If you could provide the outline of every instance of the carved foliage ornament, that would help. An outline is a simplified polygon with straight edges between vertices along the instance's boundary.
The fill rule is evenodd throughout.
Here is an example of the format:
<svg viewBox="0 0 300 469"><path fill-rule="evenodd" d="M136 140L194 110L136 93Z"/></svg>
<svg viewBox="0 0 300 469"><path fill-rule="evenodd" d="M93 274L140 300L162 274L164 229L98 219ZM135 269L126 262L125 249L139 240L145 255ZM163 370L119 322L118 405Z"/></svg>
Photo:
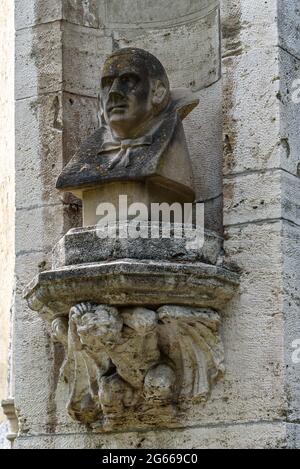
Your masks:
<svg viewBox="0 0 300 469"><path fill-rule="evenodd" d="M140 307L118 309L112 306L82 303L70 308L69 322L65 317L55 319L52 324L53 338L63 344L66 350L67 358L64 367L70 381L70 391L68 411L72 418L86 424L93 424L110 428L114 426L114 422L122 423L122 418L130 411L134 414L147 415L147 411L155 408L158 413L160 406L171 412L174 404L186 399L200 401L206 401L212 385L223 372L223 350L218 331L220 322L218 314L212 311L178 306L164 306L155 311Z"/></svg>

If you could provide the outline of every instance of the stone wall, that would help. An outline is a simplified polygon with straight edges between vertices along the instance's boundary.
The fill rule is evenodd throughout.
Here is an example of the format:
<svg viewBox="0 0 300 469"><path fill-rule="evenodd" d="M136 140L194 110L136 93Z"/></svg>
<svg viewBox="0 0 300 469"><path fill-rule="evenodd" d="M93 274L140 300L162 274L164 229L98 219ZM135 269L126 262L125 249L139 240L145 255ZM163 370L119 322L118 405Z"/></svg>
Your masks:
<svg viewBox="0 0 300 469"><path fill-rule="evenodd" d="M8 386L9 368L10 330L10 318L12 313L14 286L14 105L13 100L14 76L14 47L13 14L13 3L8 0L0 0L0 7L0 120L0 267L0 363L0 401L5 398L10 391ZM0 426L4 417L0 407Z"/></svg>
<svg viewBox="0 0 300 469"><path fill-rule="evenodd" d="M80 223L80 205L69 196L61 197L55 189L55 181L63 166L70 158L78 146L99 124L99 101L100 69L105 57L116 48L131 45L145 48L157 54L166 65L173 86L188 86L201 98L201 106L187 122L186 128L189 138L196 176L197 196L200 200L208 200L208 208L218 207L218 215L209 218L211 228L220 229L221 183L221 109L219 13L216 0L190 2L186 7L179 1L169 10L170 2L165 1L162 10L150 13L157 20L153 26L149 22L149 9L136 9L132 18L129 13L137 2L131 2L132 8L119 12L119 2L43 1L18 1L16 3L16 160L17 212L16 235L17 275L17 297L14 356L16 364L15 401L20 415L21 433L18 443L20 447L38 444L31 434L58 432L85 432L66 416L66 387L57 382L61 358L58 350L52 345L47 325L33 312L29 310L22 298L22 289L39 270L46 270L50 265L52 247L69 228ZM59 437L55 446L62 444ZM213 184L207 184L209 176ZM204 135L211 135L208 141Z"/></svg>
<svg viewBox="0 0 300 469"><path fill-rule="evenodd" d="M233 372L234 394L230 394L228 404L238 395L244 402L241 417L256 421L270 421L269 442L270 446L299 445L295 437L299 420L299 366L292 363L292 341L300 337L299 304L299 269L296 264L299 227L299 138L300 106L292 102L292 82L299 77L299 60L297 56L297 38L295 33L299 19L295 3L269 0L265 2L263 9L257 1L238 1L223 2L222 15L223 45L224 107L224 194L225 254L228 261L237 263L242 270L240 294L228 309L227 351L232 357L233 370L239 371L237 377ZM278 439L278 428L285 429L285 443ZM246 423L248 435L257 426ZM229 367L226 375L230 379ZM262 439L264 431L261 427Z"/></svg>
<svg viewBox="0 0 300 469"><path fill-rule="evenodd" d="M15 396L21 431L16 445L21 448L136 447L182 448L221 447L271 447L298 446L299 388L296 365L291 362L291 341L300 337L297 256L299 228L297 130L300 113L288 96L293 77L298 78L297 37L289 37L290 31L295 30L294 2L266 0L263 10L254 0L229 0L222 2L223 60L223 81L221 77L220 28L218 2L211 0L160 2L160 9L149 12L149 2L142 2L145 8L137 8L137 0L125 0L128 8L120 9L120 1L42 0L16 0L16 209L17 300L14 338ZM222 333L225 345L226 369L225 379L215 387L208 404L191 406L182 420L181 429L99 435L72 421L66 414L66 385L58 379L62 358L60 348L52 344L48 327L26 304L22 297L22 289L39 270L46 270L50 265L52 247L70 227L80 224L80 203L69 196L61 197L55 189L56 177L81 141L99 125L99 71L104 59L113 49L125 46L144 47L157 55L166 66L173 86L188 86L200 99L200 106L185 122L193 164L198 200L206 202L207 226L219 231L222 202L222 132L224 140L224 193L225 259L240 269L242 285L224 313Z"/></svg>

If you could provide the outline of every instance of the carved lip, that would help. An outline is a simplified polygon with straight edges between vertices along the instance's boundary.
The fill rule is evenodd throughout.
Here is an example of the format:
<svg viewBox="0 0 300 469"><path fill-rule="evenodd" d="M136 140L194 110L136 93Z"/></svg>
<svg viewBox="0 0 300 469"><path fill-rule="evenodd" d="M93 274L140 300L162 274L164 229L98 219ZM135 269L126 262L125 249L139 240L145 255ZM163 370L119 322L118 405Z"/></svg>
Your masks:
<svg viewBox="0 0 300 469"><path fill-rule="evenodd" d="M122 111L128 107L127 104L119 104L115 105L112 105L108 107L108 112L111 113Z"/></svg>

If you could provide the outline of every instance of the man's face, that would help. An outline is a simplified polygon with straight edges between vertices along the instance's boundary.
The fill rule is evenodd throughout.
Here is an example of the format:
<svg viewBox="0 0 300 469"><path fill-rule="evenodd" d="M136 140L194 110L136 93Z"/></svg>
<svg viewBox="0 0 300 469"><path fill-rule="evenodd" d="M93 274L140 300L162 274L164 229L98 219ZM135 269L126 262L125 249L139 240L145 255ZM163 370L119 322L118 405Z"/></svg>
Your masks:
<svg viewBox="0 0 300 469"><path fill-rule="evenodd" d="M116 135L122 138L133 138L139 136L139 131L143 128L143 124L149 120L153 114L152 96L151 87L151 81L148 75L148 71L141 61L135 60L129 54L125 56L119 56L111 58L105 63L102 74L101 87L102 105L105 119Z"/></svg>

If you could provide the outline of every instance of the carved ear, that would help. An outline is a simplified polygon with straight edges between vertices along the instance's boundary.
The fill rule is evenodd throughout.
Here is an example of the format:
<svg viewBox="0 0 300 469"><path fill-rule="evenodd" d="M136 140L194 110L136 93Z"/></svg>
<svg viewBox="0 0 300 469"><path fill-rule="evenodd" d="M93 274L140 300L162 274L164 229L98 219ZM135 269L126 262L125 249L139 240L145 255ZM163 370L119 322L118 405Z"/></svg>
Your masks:
<svg viewBox="0 0 300 469"><path fill-rule="evenodd" d="M107 126L107 124L104 115L102 99L101 94L100 92L98 95L98 115L99 127L103 127Z"/></svg>
<svg viewBox="0 0 300 469"><path fill-rule="evenodd" d="M168 91L166 87L163 83L162 81L158 80L155 83L153 92L152 101L153 105L156 106L160 106L164 101L168 93Z"/></svg>

